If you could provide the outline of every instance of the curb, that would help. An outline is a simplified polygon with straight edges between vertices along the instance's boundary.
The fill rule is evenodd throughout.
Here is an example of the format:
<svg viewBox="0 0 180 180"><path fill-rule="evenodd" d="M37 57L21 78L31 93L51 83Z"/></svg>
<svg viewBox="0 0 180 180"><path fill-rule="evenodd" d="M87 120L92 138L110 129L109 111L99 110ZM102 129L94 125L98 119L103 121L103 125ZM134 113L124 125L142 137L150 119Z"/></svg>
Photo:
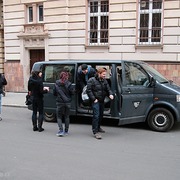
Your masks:
<svg viewBox="0 0 180 180"><path fill-rule="evenodd" d="M23 108L27 108L27 106L19 105L1 105L4 107L16 107Z"/></svg>

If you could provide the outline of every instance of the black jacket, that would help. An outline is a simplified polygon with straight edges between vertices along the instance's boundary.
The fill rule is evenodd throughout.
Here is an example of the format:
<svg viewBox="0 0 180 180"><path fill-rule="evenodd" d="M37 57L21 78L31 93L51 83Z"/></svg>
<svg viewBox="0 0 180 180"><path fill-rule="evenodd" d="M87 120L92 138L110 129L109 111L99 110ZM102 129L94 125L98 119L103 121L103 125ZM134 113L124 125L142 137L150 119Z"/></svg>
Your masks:
<svg viewBox="0 0 180 180"><path fill-rule="evenodd" d="M94 103L95 99L98 99L99 102L103 103L106 96L112 95L112 90L111 92L110 87L106 79L99 79L99 77L95 76L97 77L93 77L88 80L87 85L87 93L92 103L93 101Z"/></svg>
<svg viewBox="0 0 180 180"><path fill-rule="evenodd" d="M65 83L61 83L60 80L57 80L54 86L53 92L54 96L58 97L56 99L57 104L58 103L70 103L71 101L71 95L74 94L75 90L75 89L72 85L70 81L65 81Z"/></svg>
<svg viewBox="0 0 180 180"><path fill-rule="evenodd" d="M78 71L77 76L77 82L79 87L78 87L81 91L85 85L87 85L88 78L89 80L90 78L95 76L96 72L97 71L93 68L89 66L88 67L88 71L86 75L83 73L81 69ZM87 79L86 77L87 75Z"/></svg>
<svg viewBox="0 0 180 180"><path fill-rule="evenodd" d="M5 77L3 76L5 75L0 74L0 94L4 93L3 92L3 86L8 84L7 83L7 82Z"/></svg>
<svg viewBox="0 0 180 180"><path fill-rule="evenodd" d="M41 78L36 75L34 75L30 77L28 83L28 91L31 91L31 95L35 98L43 98L43 94L48 92L47 90L43 90L43 83L42 78Z"/></svg>

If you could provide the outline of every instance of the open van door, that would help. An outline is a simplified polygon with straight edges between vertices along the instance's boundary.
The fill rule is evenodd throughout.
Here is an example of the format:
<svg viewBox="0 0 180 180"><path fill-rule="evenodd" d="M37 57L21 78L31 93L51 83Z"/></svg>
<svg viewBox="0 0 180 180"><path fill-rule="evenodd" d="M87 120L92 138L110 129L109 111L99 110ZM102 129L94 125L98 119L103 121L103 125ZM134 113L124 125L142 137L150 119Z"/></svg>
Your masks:
<svg viewBox="0 0 180 180"><path fill-rule="evenodd" d="M120 84L121 88L121 99L120 119L119 124L126 124L136 122L141 122L145 121L146 113L147 113L149 108L152 107L153 103L153 95L154 87L150 82L151 79L149 75L138 63L134 62L130 62L122 61L122 77L121 81L117 82Z"/></svg>

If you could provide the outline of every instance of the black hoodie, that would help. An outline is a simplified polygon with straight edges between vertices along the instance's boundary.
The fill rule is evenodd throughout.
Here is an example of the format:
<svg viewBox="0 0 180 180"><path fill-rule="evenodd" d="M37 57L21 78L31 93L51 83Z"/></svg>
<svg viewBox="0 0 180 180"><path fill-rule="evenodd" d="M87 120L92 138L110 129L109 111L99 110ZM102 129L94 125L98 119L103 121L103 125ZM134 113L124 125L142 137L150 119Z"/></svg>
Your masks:
<svg viewBox="0 0 180 180"><path fill-rule="evenodd" d="M43 94L48 92L46 91L48 90L43 90L43 83L42 78L35 74L29 78L28 85L28 91L31 91L32 94L31 95L35 98L43 98Z"/></svg>
<svg viewBox="0 0 180 180"><path fill-rule="evenodd" d="M58 104L59 103L70 103L71 101L71 95L74 94L74 90L75 91L70 81L65 81L65 83L61 83L60 80L57 80L54 87L53 92L54 96L57 96L56 100Z"/></svg>

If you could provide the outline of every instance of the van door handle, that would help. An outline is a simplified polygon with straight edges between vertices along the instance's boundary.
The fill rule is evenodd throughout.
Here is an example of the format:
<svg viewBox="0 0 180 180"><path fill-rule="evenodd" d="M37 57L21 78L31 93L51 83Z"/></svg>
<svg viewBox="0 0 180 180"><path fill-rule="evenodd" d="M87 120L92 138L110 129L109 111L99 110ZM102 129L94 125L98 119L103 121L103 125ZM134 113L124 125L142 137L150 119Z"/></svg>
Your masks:
<svg viewBox="0 0 180 180"><path fill-rule="evenodd" d="M131 93L131 89L129 88L125 90L125 92L130 93Z"/></svg>

